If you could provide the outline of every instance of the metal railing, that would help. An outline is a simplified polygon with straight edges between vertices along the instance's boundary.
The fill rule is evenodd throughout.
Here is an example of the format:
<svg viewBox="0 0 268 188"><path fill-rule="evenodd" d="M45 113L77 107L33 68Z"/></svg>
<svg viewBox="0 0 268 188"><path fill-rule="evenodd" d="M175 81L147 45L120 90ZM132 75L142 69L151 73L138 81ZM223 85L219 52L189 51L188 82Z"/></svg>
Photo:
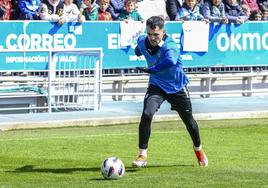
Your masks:
<svg viewBox="0 0 268 188"><path fill-rule="evenodd" d="M1 50L1 54L6 52L10 53L14 52L25 59L28 54L40 53L46 56L47 66L42 69L43 63L35 69L30 69L26 66L28 62L23 61L24 69L16 69L17 66L11 64L9 69L0 71L1 75L0 92L0 113L22 113L26 112L30 113L41 112L69 111L80 110L87 110L91 109L96 110L100 109L101 103L102 54L102 48L82 48L84 49L44 50ZM16 74L21 72L25 75Z"/></svg>
<svg viewBox="0 0 268 188"><path fill-rule="evenodd" d="M35 69L31 69L25 64L22 69L12 69L12 63L10 69L0 70L0 113L34 113L45 112L68 111L95 110L100 110L102 99L113 100L127 100L144 96L148 80L148 75L140 73L136 73L132 75L125 75L123 71L115 75L110 74L103 76L102 63L102 49L97 49L88 48L84 49L60 50L3 50L0 52L17 53L22 53L22 57L27 57L28 53L47 53L47 67L42 69L42 64ZM189 89L192 96L209 97L212 95L235 95L250 96L253 94L268 94L268 85L267 81L268 71L259 71L249 70L249 72L236 72L218 73L212 72L209 67L207 73L198 74L188 73L190 80ZM8 71L9 74L5 75ZM26 73L26 75L20 73Z"/></svg>
<svg viewBox="0 0 268 188"><path fill-rule="evenodd" d="M231 95L250 96L253 94L268 94L268 80L267 82L268 71L264 71L256 72L255 71L235 73L213 73L209 71L208 73L198 74L187 74L190 80L188 87L192 96L207 97L219 95L225 95L223 96ZM145 74L126 75L122 74L123 75L109 76L103 76L103 85L113 85L110 87L102 87L107 88L102 91L102 96L112 96L112 100L123 100L123 97L128 98L140 96L144 96L146 89L149 76Z"/></svg>

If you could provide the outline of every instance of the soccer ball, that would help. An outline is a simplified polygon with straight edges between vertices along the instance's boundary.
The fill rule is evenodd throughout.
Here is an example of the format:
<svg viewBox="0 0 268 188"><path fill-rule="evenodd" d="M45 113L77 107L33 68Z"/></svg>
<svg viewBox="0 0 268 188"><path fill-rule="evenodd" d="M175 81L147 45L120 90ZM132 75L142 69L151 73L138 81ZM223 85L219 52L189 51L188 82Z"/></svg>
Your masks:
<svg viewBox="0 0 268 188"><path fill-rule="evenodd" d="M110 157L106 159L102 162L101 170L102 176L106 179L118 179L123 177L125 170L124 164L123 163L119 158L115 157Z"/></svg>

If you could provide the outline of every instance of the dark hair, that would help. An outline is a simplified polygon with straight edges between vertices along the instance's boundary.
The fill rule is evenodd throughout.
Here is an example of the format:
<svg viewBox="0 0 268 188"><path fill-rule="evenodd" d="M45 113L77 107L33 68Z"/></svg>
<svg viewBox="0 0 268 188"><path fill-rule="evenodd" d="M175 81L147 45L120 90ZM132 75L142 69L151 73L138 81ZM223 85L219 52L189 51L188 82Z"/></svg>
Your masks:
<svg viewBox="0 0 268 188"><path fill-rule="evenodd" d="M154 29L158 26L161 30L164 26L164 24L165 22L163 18L159 16L153 16L149 18L148 18L146 22L146 26L151 27L149 28Z"/></svg>
<svg viewBox="0 0 268 188"><path fill-rule="evenodd" d="M131 3L135 3L136 5L136 0L125 0L124 5L126 5Z"/></svg>
<svg viewBox="0 0 268 188"><path fill-rule="evenodd" d="M260 16L262 19L262 12L260 11L253 11L250 16L249 19L250 20L254 20L252 21L256 20L256 16Z"/></svg>

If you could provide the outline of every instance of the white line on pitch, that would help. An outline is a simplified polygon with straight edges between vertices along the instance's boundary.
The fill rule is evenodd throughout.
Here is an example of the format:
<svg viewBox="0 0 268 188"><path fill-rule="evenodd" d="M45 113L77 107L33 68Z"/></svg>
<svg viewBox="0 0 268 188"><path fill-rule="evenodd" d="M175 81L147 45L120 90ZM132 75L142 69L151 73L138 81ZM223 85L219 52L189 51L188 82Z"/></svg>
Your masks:
<svg viewBox="0 0 268 188"><path fill-rule="evenodd" d="M0 139L0 142L11 141L21 141L34 140L51 139L64 139L81 138L85 138L98 137L115 136L135 135L138 135L138 133L117 133L113 134L104 134L86 135L74 135L62 136L58 136L52 137L54 136L48 137L31 137L27 138L13 139ZM159 132L154 132L151 134L166 134L177 133L180 131L168 131L162 132L163 131Z"/></svg>

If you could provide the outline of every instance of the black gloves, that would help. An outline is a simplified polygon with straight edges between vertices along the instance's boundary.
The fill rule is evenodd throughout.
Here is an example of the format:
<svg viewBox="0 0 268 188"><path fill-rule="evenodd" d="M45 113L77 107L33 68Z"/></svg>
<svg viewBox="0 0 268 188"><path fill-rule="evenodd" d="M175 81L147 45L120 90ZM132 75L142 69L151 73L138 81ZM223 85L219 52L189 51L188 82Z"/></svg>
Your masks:
<svg viewBox="0 0 268 188"><path fill-rule="evenodd" d="M153 74L153 72L147 68L143 67L136 67L137 70L150 74Z"/></svg>

